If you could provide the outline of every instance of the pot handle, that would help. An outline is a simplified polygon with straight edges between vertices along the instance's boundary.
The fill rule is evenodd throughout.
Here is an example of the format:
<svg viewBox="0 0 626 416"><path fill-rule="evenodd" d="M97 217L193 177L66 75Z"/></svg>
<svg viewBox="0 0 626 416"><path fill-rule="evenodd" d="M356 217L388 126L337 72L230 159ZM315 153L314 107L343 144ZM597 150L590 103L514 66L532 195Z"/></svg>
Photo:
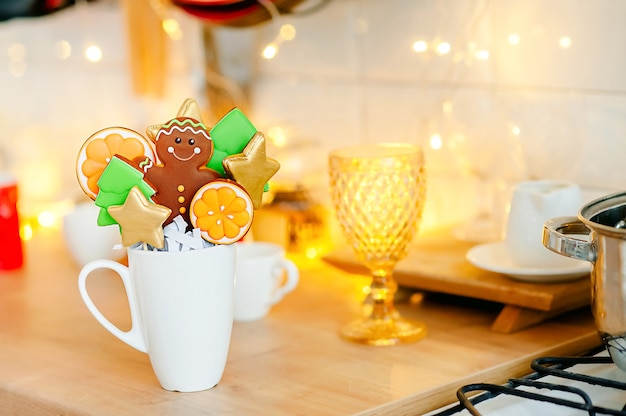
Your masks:
<svg viewBox="0 0 626 416"><path fill-rule="evenodd" d="M542 241L544 246L552 251L567 257L591 262L595 262L596 256L591 244L588 240L567 236L572 234L581 235L588 235L591 231L577 217L571 216L553 218L549 220L544 224Z"/></svg>

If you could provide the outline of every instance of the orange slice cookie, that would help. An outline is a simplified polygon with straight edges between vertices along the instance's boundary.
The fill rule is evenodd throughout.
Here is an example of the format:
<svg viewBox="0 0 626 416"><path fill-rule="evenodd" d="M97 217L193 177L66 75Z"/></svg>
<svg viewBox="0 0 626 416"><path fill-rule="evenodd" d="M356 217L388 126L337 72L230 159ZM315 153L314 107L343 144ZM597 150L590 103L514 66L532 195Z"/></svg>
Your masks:
<svg viewBox="0 0 626 416"><path fill-rule="evenodd" d="M153 162L155 159L154 151L150 142L140 134L132 130L120 127L111 127L99 131L92 135L85 141L78 154L76 170L78 181L82 189L90 198L95 199L99 191L98 182L103 171L113 156L117 154L129 160L142 156L149 157Z"/></svg>
<svg viewBox="0 0 626 416"><path fill-rule="evenodd" d="M225 179L216 179L203 186L197 191L190 204L190 218L193 226L200 229L202 237L207 241L216 244L230 244L238 241L247 233L251 226L253 218L253 206L251 198L241 186L232 181Z"/></svg>

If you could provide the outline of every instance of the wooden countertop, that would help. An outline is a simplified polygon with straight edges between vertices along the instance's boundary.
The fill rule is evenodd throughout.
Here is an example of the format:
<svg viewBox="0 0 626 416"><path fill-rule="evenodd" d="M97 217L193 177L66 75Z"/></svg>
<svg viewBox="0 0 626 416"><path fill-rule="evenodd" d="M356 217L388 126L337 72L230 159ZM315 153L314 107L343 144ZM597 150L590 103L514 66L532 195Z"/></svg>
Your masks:
<svg viewBox="0 0 626 416"><path fill-rule="evenodd" d="M502 383L511 377L530 373L530 359L537 356L580 354L600 344L589 311L585 308L532 328L508 335L493 332L489 327L499 311L498 305L427 293L420 302L408 302L398 307L405 316L423 320L430 328L427 337L418 343L389 347L368 347L345 342L338 337L340 327L356 316L362 299L360 288L369 280L340 271L320 262L300 263L301 281L297 289L290 294L261 321L234 324L230 352L222 381L213 389L195 393L174 393L161 389L153 373L146 355L131 348L110 334L90 315L79 296L77 286L78 267L72 263L57 233L41 232L25 246L27 263L22 271L0 273L0 414L23 415L204 415L208 414L257 415L333 415L362 414L417 415L454 401L456 388L475 381ZM99 272L89 289L96 303L113 322L128 329L129 317L122 285L113 273Z"/></svg>

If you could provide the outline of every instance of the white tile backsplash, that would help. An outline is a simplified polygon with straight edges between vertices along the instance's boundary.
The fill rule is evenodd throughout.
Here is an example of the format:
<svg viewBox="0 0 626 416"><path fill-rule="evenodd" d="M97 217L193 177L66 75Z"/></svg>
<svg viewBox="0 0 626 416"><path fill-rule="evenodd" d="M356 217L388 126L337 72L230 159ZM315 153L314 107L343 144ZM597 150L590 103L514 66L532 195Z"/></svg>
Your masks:
<svg viewBox="0 0 626 416"><path fill-rule="evenodd" d="M281 88L273 77L313 77L321 90L297 100L328 100L330 88L352 85L357 90L345 98L351 111L344 112L358 137L343 137L345 143L391 140L415 142L426 147L429 170L438 180L433 179L426 214L434 216L437 223L472 213L457 213L459 200L467 199L468 173L500 177L510 182L530 178L562 178L574 180L585 186L625 187L626 176L618 149L626 148L624 68L626 59L623 53L626 27L620 22L626 11L626 3L615 0L552 1L498 0L472 1L351 0L333 2L320 14L292 20L299 36L278 56L278 60L260 65L256 87L265 93L256 95L267 107L273 98L281 100ZM322 107L315 112L315 122L305 117L301 129L317 128L329 111ZM421 54L411 50L415 40L425 40L429 48ZM324 55L301 54L294 49L309 50L312 46L318 50L334 49ZM450 43L450 52L442 55L433 50L441 41ZM433 135L440 136L444 146L439 149L429 148ZM327 31L321 26L331 15L334 20ZM352 28L352 42L345 39L345 28ZM338 54L346 59L324 59ZM264 82L271 82L272 88L264 88ZM571 43L560 44L567 36ZM344 19L343 25L337 25L337 19ZM271 65L288 61L289 65ZM313 36L311 26L318 28Z"/></svg>
<svg viewBox="0 0 626 416"><path fill-rule="evenodd" d="M626 69L626 61L623 54L626 26L621 23L621 18L626 15L626 3L618 0L584 0L573 3L567 0L544 1L533 0L529 1L494 1L493 35L495 42L494 61L498 69L498 79L499 83L527 87L537 87L591 90L608 92L617 91L626 92L626 80L622 75ZM521 36L518 46L511 46L506 39L512 32ZM558 43L563 36L571 39L571 46L564 48Z"/></svg>
<svg viewBox="0 0 626 416"><path fill-rule="evenodd" d="M626 57L623 53L626 36L626 2L619 0L474 0L333 0L315 13L285 16L282 23L293 24L297 32L295 40L282 42L277 56L270 61L259 57L263 46L277 37L279 24L272 22L246 29L216 28L225 76L250 85L249 117L264 133L280 128L287 145L269 149L284 162L278 179L312 182L323 196L326 185L326 155L330 149L344 145L381 141L417 142L425 147L431 178L425 222L440 225L471 216L476 203L473 182L478 173L512 181L527 178L566 178L590 186L626 187L626 170L622 162L626 139ZM66 11L44 18L0 23L0 121L3 127L0 143L18 163L29 157L22 147L11 150L11 140L34 135L45 153L54 154L62 176L59 197L78 192L73 173L73 159L78 146L93 131L116 124L139 130L174 115L185 96L193 96L206 105L201 89L203 78L200 21L170 9L182 24L186 39L171 44L166 96L161 100L135 96L131 90L123 19L116 1L91 2L87 8ZM26 46L27 71L20 77L10 76L6 51L16 41ZM92 40L101 43L107 58L97 65L85 63L80 51L85 43ZM75 48L69 60L61 61L53 55L57 41L66 38ZM428 44L427 50L417 54L412 44L421 39ZM451 46L448 54L438 54L435 47L445 41ZM441 148L431 147L432 137L440 137ZM318 0L304 1L303 9L316 5ZM563 36L569 37L570 45L561 46Z"/></svg>

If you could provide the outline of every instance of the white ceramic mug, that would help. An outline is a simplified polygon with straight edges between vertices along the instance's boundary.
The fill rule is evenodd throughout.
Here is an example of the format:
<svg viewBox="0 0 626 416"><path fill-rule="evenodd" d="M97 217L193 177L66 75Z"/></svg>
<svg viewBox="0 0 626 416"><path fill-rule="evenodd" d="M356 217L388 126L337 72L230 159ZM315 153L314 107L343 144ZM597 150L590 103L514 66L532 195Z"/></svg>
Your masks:
<svg viewBox="0 0 626 416"><path fill-rule="evenodd" d="M284 249L278 245L266 242L237 243L237 265L235 289L234 321L251 321L260 319L267 315L272 306L279 302L287 294L295 289L299 280L299 271L293 262L285 258Z"/></svg>
<svg viewBox="0 0 626 416"><path fill-rule="evenodd" d="M581 263L580 261L557 255L544 247L542 240L544 223L551 218L568 215L575 215L582 204L582 195L579 186L568 181L548 180L534 180L520 183L514 187L507 220L504 240L509 256L518 266L526 268L539 268L566 267L575 266Z"/></svg>
<svg viewBox="0 0 626 416"><path fill-rule="evenodd" d="M73 210L66 214L63 218L62 230L65 244L73 259L79 266L83 266L88 263L95 260L102 259L118 260L124 256L125 251L120 249L114 249L115 246L121 244L121 238L118 226L98 226L97 219L100 208L92 202L84 202L76 205Z"/></svg>
<svg viewBox="0 0 626 416"><path fill-rule="evenodd" d="M234 284L236 248L230 244L202 249L180 252L163 252L128 249L129 268L111 260L98 260L83 266L78 279L80 295L89 310L98 321L115 336L138 350L148 354L154 371L162 387L167 390L185 392L205 390L214 387L220 380L224 370L229 348L233 321ZM129 331L122 331L104 316L90 298L86 288L86 282L90 273L97 269L111 269L119 275L124 285L129 303L132 326Z"/></svg>

